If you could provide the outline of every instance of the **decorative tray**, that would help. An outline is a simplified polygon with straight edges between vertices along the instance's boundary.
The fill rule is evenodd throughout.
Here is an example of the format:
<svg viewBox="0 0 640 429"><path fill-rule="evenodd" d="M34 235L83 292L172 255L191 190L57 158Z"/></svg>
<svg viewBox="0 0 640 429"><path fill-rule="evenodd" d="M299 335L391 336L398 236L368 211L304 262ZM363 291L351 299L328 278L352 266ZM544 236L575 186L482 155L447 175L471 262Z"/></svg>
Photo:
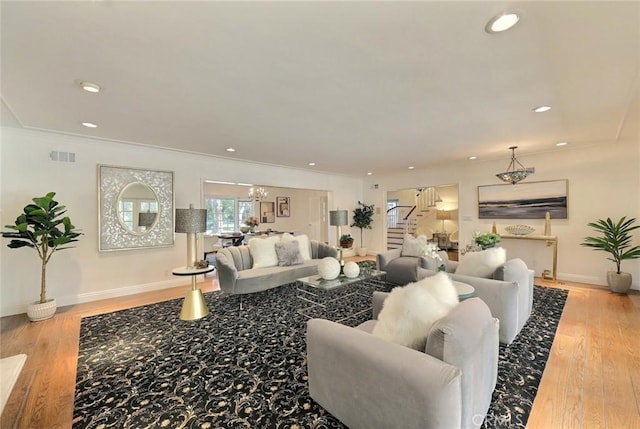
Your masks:
<svg viewBox="0 0 640 429"><path fill-rule="evenodd" d="M512 225L505 227L505 229L508 233L515 235L527 235L531 233L535 230L533 227L526 225Z"/></svg>

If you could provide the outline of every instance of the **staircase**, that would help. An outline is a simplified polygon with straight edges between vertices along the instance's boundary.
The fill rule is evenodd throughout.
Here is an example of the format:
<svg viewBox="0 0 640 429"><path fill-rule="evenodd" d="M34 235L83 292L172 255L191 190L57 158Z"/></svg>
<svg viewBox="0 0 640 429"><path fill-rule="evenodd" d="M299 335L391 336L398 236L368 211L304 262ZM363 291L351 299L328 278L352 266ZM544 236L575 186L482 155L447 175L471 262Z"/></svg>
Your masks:
<svg viewBox="0 0 640 429"><path fill-rule="evenodd" d="M416 229L421 217L430 211L435 205L433 193L420 191L417 196L417 205L411 206L396 206L387 210L387 250L393 249L402 248L403 239L404 233L415 234Z"/></svg>
<svg viewBox="0 0 640 429"><path fill-rule="evenodd" d="M403 238L405 233L415 234L416 220L413 214L415 212L416 206L397 206L387 210L387 249L391 249L402 248Z"/></svg>

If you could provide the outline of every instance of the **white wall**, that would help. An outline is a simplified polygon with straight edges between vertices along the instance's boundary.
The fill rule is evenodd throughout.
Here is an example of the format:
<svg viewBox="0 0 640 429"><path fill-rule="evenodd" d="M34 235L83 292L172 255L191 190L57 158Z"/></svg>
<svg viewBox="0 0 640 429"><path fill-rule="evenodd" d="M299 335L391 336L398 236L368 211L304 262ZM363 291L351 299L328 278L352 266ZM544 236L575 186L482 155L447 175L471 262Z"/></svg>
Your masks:
<svg viewBox="0 0 640 429"><path fill-rule="evenodd" d="M568 179L569 192L568 205L568 220L551 219L552 233L558 236L559 243L558 258L558 279L606 286L606 271L615 269L615 265L606 259L606 254L579 245L583 238L594 233L586 223L608 217L616 220L623 216L640 218L640 142L637 135L623 142L613 142L594 145L588 147L559 149L547 153L518 157L525 166L535 166L537 172L526 181L539 181L561 179ZM365 200L384 207L385 191L418 186L458 183L460 187L460 247L470 243L473 231L490 231L493 220L478 220L477 195L477 185L499 184L494 174L505 169L509 161L505 160L483 162L471 161L458 165L448 165L426 170L414 170L395 175L368 177L365 182ZM539 246L529 242L503 241L509 255L522 257L539 276L544 268L551 269L551 250L543 245ZM640 289L640 259L622 262L622 269L633 274L633 289ZM540 234L543 230L544 220L520 220L496 219L498 231L511 224L528 224L535 227ZM383 222L375 222L370 248L382 249L384 245ZM635 230L633 245L640 245L640 231ZM373 189L376 183L379 189Z"/></svg>
<svg viewBox="0 0 640 429"><path fill-rule="evenodd" d="M0 151L1 168L0 225L11 224L31 198L54 190L58 201L67 206L69 215L75 225L84 232L76 248L56 253L48 265L48 296L57 298L59 306L158 289L185 283L185 279L172 277L171 269L182 265L186 257L186 234L176 234L174 247L108 252L98 252L97 221L97 164L175 171L175 208L187 208L191 202L200 207L203 179L223 180L232 182L267 183L272 186L323 190L330 191L329 210L336 207L353 209L362 197L362 181L357 178L323 174L306 171L197 155L135 145L3 127ZM27 303L37 300L39 292L39 260L31 249L8 249L4 238L0 252L0 317L25 312ZM49 150L75 152L76 163L49 161ZM330 242L335 241L334 235L329 234Z"/></svg>

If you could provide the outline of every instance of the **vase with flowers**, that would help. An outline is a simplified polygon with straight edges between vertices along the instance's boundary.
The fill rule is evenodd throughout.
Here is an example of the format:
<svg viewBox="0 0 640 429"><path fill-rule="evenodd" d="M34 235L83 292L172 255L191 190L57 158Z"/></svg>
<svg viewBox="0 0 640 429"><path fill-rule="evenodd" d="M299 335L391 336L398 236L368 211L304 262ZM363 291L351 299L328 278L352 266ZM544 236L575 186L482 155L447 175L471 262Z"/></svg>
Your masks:
<svg viewBox="0 0 640 429"><path fill-rule="evenodd" d="M445 263L439 253L441 249L434 243L428 242L424 250L424 257L430 258L434 260L438 271L446 271L446 267Z"/></svg>
<svg viewBox="0 0 640 429"><path fill-rule="evenodd" d="M259 221L258 217L254 216L249 216L244 222L244 223L248 228L248 232L252 233L256 231L257 226L259 225Z"/></svg>

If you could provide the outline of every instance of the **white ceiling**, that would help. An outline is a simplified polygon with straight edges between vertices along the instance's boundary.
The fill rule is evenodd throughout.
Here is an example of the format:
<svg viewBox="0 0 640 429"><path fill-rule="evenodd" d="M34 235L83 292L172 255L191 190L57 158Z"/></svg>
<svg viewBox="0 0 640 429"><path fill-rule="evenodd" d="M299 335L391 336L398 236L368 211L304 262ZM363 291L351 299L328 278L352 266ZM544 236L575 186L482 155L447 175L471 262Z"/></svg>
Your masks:
<svg viewBox="0 0 640 429"><path fill-rule="evenodd" d="M211 155L353 175L380 174L443 163L465 162L471 154L483 159L508 158L510 145L519 145L518 155L555 150L557 141L569 141L572 147L616 141L622 128L638 121L640 38L640 2L489 2L481 1L459 2L118 2L114 1L36 2L2 0L1 7L3 124L173 148ZM524 12L520 24L505 33L490 35L483 30L489 19L507 8ZM81 80L97 81L104 89L99 95L83 92L76 83ZM546 103L554 108L549 112L535 115L530 109ZM98 123L96 130L80 126L83 120ZM224 151L234 146L235 154Z"/></svg>

